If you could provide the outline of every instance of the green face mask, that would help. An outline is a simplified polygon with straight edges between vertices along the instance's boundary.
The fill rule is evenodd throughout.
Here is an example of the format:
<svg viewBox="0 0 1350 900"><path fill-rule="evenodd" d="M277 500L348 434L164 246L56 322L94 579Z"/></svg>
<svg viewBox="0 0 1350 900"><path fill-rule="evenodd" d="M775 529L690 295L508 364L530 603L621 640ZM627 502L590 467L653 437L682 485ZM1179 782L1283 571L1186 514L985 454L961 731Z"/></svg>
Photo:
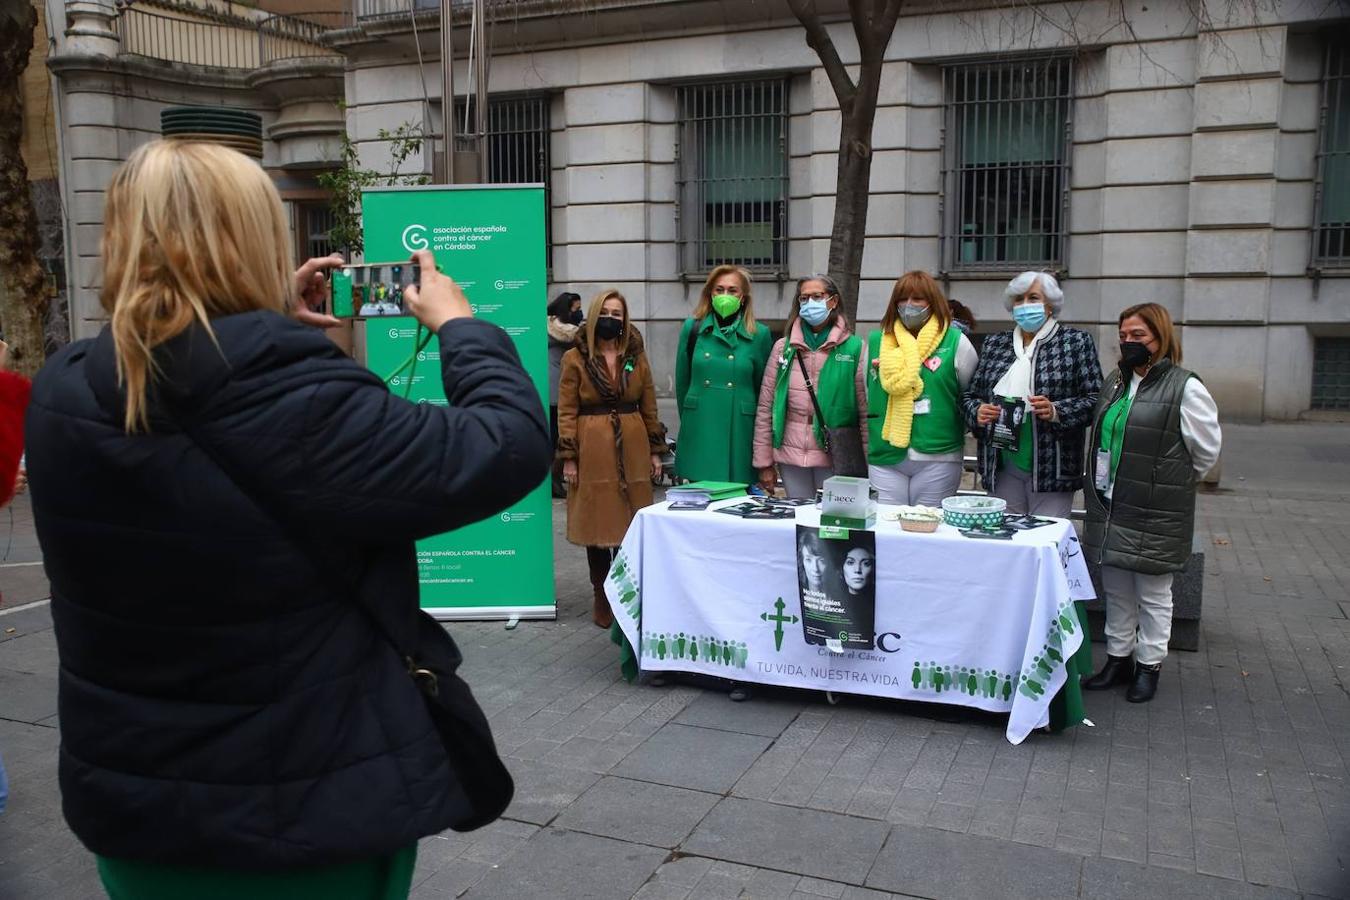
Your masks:
<svg viewBox="0 0 1350 900"><path fill-rule="evenodd" d="M711 297L711 305L718 316L724 319L730 317L740 309L742 303L742 299L728 294L719 294Z"/></svg>

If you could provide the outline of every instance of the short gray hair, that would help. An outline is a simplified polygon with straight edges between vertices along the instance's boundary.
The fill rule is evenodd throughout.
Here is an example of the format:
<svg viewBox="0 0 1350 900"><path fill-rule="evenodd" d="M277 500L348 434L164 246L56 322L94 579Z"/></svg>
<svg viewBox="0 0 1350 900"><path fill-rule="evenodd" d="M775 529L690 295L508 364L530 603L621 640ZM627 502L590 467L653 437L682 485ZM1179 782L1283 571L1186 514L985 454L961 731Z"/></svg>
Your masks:
<svg viewBox="0 0 1350 900"><path fill-rule="evenodd" d="M1062 309L1064 295L1054 275L1048 272L1027 271L1018 275L1009 282L1004 291L1004 306L1010 313L1016 300L1024 296L1039 280L1051 315L1058 316Z"/></svg>
<svg viewBox="0 0 1350 900"><path fill-rule="evenodd" d="M824 284L827 292L832 295L840 296L839 290L833 279L828 274L813 274L797 279L795 298L800 297L803 285L810 281L818 281Z"/></svg>

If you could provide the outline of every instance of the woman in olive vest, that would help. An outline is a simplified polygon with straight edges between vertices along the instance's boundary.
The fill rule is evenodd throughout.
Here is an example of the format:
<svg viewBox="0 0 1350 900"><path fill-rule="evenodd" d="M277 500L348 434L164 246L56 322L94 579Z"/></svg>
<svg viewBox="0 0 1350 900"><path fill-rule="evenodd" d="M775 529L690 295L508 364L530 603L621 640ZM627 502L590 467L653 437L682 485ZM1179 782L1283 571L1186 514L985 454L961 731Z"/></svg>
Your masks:
<svg viewBox="0 0 1350 900"><path fill-rule="evenodd" d="M967 337L951 324L950 308L938 283L924 271L909 271L895 283L880 330L869 336L867 393L869 477L882 503L935 506L958 490L962 471L965 429L960 399L978 364L978 355Z"/></svg>
<svg viewBox="0 0 1350 900"><path fill-rule="evenodd" d="M676 396L680 418L676 466L679 477L692 481L709 480L749 484L758 480L752 464L752 442L759 391L773 341L768 329L755 321L752 299L752 283L749 273L738 266L722 265L714 269L707 278L693 317L685 321L676 350Z"/></svg>
<svg viewBox="0 0 1350 900"><path fill-rule="evenodd" d="M832 278L819 274L798 280L795 302L786 325L785 337L774 343L760 393L753 448L753 463L766 490L771 492L780 473L788 498L812 498L832 472L831 458L824 448L824 428L861 427L862 411L866 409L861 339L854 335L839 309L839 292ZM823 423L816 413L817 403L824 416Z"/></svg>
<svg viewBox="0 0 1350 900"><path fill-rule="evenodd" d="M1090 561L1099 563L1106 604L1107 662L1101 671L1082 685L1088 690L1100 690L1131 681L1126 700L1145 703L1154 696L1171 629L1173 575L1184 567L1192 551L1196 482L1218 461L1221 443L1216 404L1197 376L1181 367L1181 346L1166 308L1153 302L1126 308L1119 317L1120 365L1108 375L1092 421L1085 489L1087 518L1083 542Z"/></svg>
<svg viewBox="0 0 1350 900"><path fill-rule="evenodd" d="M1007 502L1007 512L1067 518L1082 480L1084 435L1101 390L1102 374L1096 346L1089 333L1059 323L1064 295L1053 274L1028 271L1011 280L1004 292L1004 303L1015 324L1011 330L991 335L983 342L978 368L962 401L965 419L978 439L979 472L984 489ZM1021 426L1010 430L996 427L1001 416L1009 418L1014 410L1021 416Z"/></svg>

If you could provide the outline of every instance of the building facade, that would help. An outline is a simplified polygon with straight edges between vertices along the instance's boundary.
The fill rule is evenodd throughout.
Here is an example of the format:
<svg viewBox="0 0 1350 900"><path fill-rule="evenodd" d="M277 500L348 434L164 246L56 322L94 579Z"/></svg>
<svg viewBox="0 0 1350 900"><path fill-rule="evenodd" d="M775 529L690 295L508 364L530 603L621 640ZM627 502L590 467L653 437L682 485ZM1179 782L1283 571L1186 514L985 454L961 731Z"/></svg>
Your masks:
<svg viewBox="0 0 1350 900"><path fill-rule="evenodd" d="M1027 268L1059 271L1066 295L1064 318L1095 333L1105 364L1113 364L1117 313L1147 299L1165 304L1182 325L1186 364L1202 375L1228 420L1289 419L1316 409L1350 409L1350 43L1345 2L1150 4L1124 7L1106 0L1042 5L959 1L908 5L888 48L874 133L868 233L859 298L861 331L875 327L895 278L909 269L928 269L975 312L984 333L1010 327L1000 294L1009 277ZM737 261L754 272L756 313L773 324L786 318L797 277L827 268L840 118L828 79L784 0L493 0L487 148L491 181L544 181L549 191L551 292L619 287L645 333L661 392L671 392L677 336L712 264ZM432 176L443 118L439 68L439 13L431 0L359 0L321 43L342 55L344 125L365 168L391 168L389 134L401 128L429 136L413 166ZM455 88L469 87L467 10L457 0ZM856 53L841 1L830 30L846 62ZM104 167L83 180L87 216ZM88 270L72 274L72 284L92 285ZM88 266L90 244L75 251Z"/></svg>

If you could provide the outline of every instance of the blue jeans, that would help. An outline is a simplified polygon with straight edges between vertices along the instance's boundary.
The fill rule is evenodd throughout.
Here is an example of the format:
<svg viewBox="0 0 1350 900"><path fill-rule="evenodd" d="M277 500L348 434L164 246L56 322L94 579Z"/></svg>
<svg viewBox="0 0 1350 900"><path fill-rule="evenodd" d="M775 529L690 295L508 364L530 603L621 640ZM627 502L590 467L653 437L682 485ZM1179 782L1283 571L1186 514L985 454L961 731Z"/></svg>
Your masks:
<svg viewBox="0 0 1350 900"><path fill-rule="evenodd" d="M8 795L8 785L2 757L0 757L0 813L4 812Z"/></svg>

